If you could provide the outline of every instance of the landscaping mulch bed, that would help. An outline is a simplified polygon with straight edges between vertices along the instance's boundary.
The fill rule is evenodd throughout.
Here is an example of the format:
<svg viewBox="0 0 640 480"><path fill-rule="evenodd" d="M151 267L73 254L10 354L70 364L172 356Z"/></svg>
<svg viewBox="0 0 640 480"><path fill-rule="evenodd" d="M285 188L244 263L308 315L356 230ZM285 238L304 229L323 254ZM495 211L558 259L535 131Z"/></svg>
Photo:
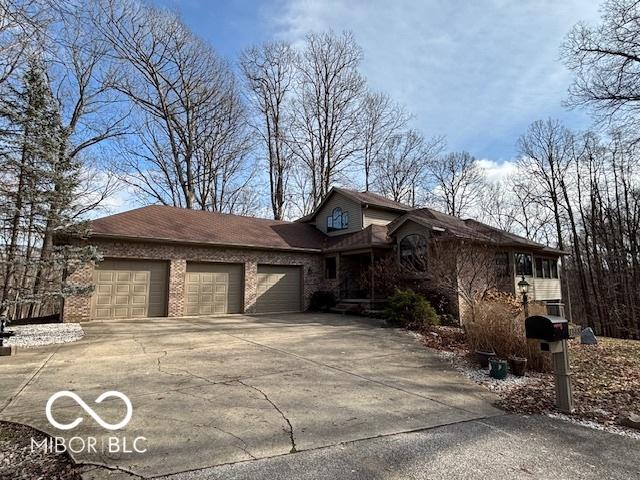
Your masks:
<svg viewBox="0 0 640 480"><path fill-rule="evenodd" d="M573 373L572 382L575 411L572 415L562 417L587 424L591 422L597 425L609 427L619 423L621 418L629 414L640 415L640 341L599 337L597 345L582 345L576 339L569 342L570 367ZM489 378L475 363L464 340L464 333L460 328L446 327L433 327L431 331L421 333L422 344L440 351L442 356L450 361L454 367L471 379L498 394L500 398L499 406L509 412L528 414L556 414L554 376L548 373L528 372L526 378L520 380L510 375L504 383ZM640 435L640 431L634 430L633 436Z"/></svg>
<svg viewBox="0 0 640 480"><path fill-rule="evenodd" d="M80 480L80 467L75 466L67 454L46 454L40 449L31 450L31 437L39 442L48 437L44 434L27 426L6 422L0 422L0 480L35 480L39 479L54 480Z"/></svg>

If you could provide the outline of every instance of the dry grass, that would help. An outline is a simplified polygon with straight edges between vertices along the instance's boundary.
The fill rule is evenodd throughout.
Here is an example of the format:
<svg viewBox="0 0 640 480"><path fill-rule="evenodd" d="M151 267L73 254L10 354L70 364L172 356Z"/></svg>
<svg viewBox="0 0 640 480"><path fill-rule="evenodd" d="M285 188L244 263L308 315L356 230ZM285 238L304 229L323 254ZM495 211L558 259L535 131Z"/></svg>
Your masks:
<svg viewBox="0 0 640 480"><path fill-rule="evenodd" d="M521 304L513 297L506 294L496 293L478 303L475 321L466 324L467 342L471 350L495 351L497 356L505 359L514 356L528 358L528 369L536 371L547 371L551 368L548 357L539 351L537 343L527 341L524 331L524 316ZM529 311L530 315L546 313L546 306L534 303L530 305Z"/></svg>

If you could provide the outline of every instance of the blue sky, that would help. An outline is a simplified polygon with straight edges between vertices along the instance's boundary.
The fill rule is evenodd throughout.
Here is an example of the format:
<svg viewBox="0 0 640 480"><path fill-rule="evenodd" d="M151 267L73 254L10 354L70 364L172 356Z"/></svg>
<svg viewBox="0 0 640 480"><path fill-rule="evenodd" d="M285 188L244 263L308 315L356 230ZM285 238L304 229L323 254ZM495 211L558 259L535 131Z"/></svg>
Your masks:
<svg viewBox="0 0 640 480"><path fill-rule="evenodd" d="M364 50L363 72L372 88L387 91L414 115L413 126L426 136L445 135L451 150L468 150L478 158L490 160L499 164L516 156L516 140L532 121L550 116L560 118L575 129L586 128L590 122L588 115L580 111L568 111L562 107L571 75L558 60L560 43L573 24L579 21L598 22L598 2L585 0L485 0L479 1L431 0L415 1L395 0L286 0L268 1L240 0L217 1L195 0L156 0L152 3L174 9L196 33L210 42L221 55L233 62L245 47L272 39L285 39L296 43L302 40L307 32L327 29L352 31Z"/></svg>

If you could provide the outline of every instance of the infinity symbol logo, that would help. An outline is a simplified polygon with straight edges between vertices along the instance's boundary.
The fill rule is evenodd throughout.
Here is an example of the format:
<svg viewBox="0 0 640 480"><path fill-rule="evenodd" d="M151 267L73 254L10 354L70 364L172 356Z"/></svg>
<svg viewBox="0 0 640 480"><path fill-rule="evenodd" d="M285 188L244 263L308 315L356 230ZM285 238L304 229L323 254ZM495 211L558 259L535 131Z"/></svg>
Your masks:
<svg viewBox="0 0 640 480"><path fill-rule="evenodd" d="M75 428L83 421L82 417L76 418L73 422L66 424L59 423L53 417L51 410L54 402L61 397L68 397L72 399L101 426L108 430L117 430L122 428L128 424L132 415L132 405L128 397L122 393L117 391L109 391L105 392L95 399L95 403L100 403L106 399L112 397L116 397L122 400L125 404L127 408L127 413L123 420L116 424L111 424L106 422L74 392L68 391L59 391L50 397L46 405L46 416L50 423L55 427L61 430L69 430Z"/></svg>

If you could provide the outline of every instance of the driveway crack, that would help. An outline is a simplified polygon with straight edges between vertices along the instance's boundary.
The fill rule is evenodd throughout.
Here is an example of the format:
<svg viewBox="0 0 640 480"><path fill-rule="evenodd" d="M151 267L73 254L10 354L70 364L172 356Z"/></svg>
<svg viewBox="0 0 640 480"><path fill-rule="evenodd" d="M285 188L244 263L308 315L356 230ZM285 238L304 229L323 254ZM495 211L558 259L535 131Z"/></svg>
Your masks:
<svg viewBox="0 0 640 480"><path fill-rule="evenodd" d="M238 445L236 446L252 459L255 460L258 458L252 454L248 449L248 445L246 441L242 438L238 436L231 432L225 430L215 425L210 426L219 431L240 441L243 445Z"/></svg>
<svg viewBox="0 0 640 480"><path fill-rule="evenodd" d="M274 409L278 412L285 421L289 429L282 429L288 433L290 440L291 444L291 448L290 453L296 453L297 451L294 434L293 427L290 421L280 408L270 399L266 393L257 387L248 384L238 379L236 382L246 387L254 390L262 395L267 402L271 404Z"/></svg>
<svg viewBox="0 0 640 480"><path fill-rule="evenodd" d="M137 337L133 336L132 338L135 343L140 347L143 353L143 354L147 354L146 348L143 344Z"/></svg>
<svg viewBox="0 0 640 480"><path fill-rule="evenodd" d="M187 369L176 368L172 368L173 371L169 371L162 367L162 361L163 358L167 357L168 353L165 349L161 355L157 357L157 368L158 372L163 373L168 375L194 379L201 380L210 385L216 385L223 382L216 382L206 377L201 376L194 373Z"/></svg>

